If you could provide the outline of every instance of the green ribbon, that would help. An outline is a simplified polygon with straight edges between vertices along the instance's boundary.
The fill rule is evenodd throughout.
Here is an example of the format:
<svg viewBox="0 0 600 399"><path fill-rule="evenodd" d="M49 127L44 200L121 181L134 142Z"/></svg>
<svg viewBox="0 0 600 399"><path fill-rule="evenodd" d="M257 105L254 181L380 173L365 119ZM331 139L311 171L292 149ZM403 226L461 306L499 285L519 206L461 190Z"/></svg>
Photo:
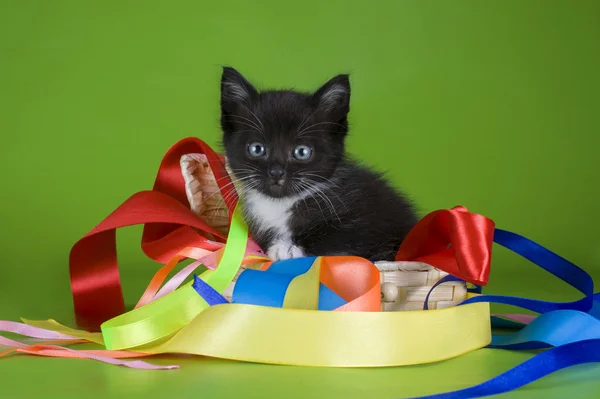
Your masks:
<svg viewBox="0 0 600 399"><path fill-rule="evenodd" d="M123 314L107 321L101 325L102 333L107 350L116 350L137 348L149 345L153 346L166 340L192 321L199 314L209 306L192 287L192 282L189 282L173 292L146 305ZM248 237L248 229L241 216L241 210L238 205L234 210L223 255L215 271L207 270L199 277L221 294L233 280L243 261Z"/></svg>

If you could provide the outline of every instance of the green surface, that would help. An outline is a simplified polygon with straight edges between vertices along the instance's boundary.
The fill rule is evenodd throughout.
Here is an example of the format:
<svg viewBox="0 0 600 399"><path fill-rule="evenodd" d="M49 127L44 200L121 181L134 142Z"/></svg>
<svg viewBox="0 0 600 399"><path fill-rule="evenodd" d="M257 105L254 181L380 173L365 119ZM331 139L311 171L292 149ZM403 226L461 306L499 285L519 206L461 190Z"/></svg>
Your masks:
<svg viewBox="0 0 600 399"><path fill-rule="evenodd" d="M352 73L351 150L384 170L415 198L424 212L461 204L495 219L499 226L526 235L582 266L600 282L600 247L597 235L600 162L596 157L600 144L600 1L573 1L247 1L0 1L0 110L1 230L0 319L53 318L70 325L73 321L67 262L70 246L135 191L150 188L159 162L168 147L183 137L195 135L212 144L217 143L220 64L232 65L258 84L313 89L338 72ZM184 366L178 371L132 371L91 361L24 357L0 359L1 397L96 398L119 397L394 398L451 390L481 382L528 358L532 354L482 349L454 360L425 366L366 370L324 369L266 366L197 358L160 360ZM513 255L499 249L495 252L489 292L561 300L578 299L577 293ZM503 397L510 398L594 398L600 393L600 366L587 365L563 371ZM127 303L134 304L156 268L139 250L140 228L130 228L119 233L120 259Z"/></svg>

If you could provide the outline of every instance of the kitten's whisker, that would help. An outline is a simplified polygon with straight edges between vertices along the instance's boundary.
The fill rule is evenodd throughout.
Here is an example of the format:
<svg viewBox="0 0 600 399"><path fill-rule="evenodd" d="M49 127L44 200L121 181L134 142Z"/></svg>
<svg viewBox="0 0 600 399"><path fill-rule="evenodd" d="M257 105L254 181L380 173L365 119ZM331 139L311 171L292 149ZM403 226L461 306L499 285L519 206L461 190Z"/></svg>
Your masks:
<svg viewBox="0 0 600 399"><path fill-rule="evenodd" d="M331 192L338 200L341 205L347 210L345 211L349 211L348 208L335 191L330 186L329 188L327 185L320 189L325 195L325 191ZM337 188L341 188L339 186L331 180L318 175L308 173L304 173L301 175L308 176L312 176L320 178L325 180L332 186ZM318 184L318 182L313 181L314 184ZM312 182L312 179L308 179L311 180Z"/></svg>
<svg viewBox="0 0 600 399"><path fill-rule="evenodd" d="M303 189L312 198L318 207L322 216L324 222L325 221L326 223L326 217L320 204L318 199L314 197L314 193L311 186L307 183L302 181L303 180L298 180L298 182L302 190Z"/></svg>
<svg viewBox="0 0 600 399"><path fill-rule="evenodd" d="M264 126L260 119L257 116L254 112L247 107L248 106L243 105L244 107L245 108L253 115L256 120L260 125L262 128L261 132L262 130L264 133Z"/></svg>
<svg viewBox="0 0 600 399"><path fill-rule="evenodd" d="M345 209L348 213L349 210L346 204L332 188L326 185L326 186L322 187L321 190L325 195L325 191L329 192L335 196L339 202ZM318 177L324 179L332 186L336 188L341 188L337 184L332 181L321 176L315 175L312 176ZM318 181L313 183L318 184ZM305 174L308 175L313 175L311 174Z"/></svg>
<svg viewBox="0 0 600 399"><path fill-rule="evenodd" d="M262 123L259 125L255 122L245 117L237 115L229 115L225 117L228 118L238 118L248 122L249 123L259 131L263 130L261 129ZM238 122L235 123L243 123L238 121Z"/></svg>
<svg viewBox="0 0 600 399"><path fill-rule="evenodd" d="M232 180L253 175L257 175L259 174L253 173L254 171L249 169L245 169L241 170L240 169L236 170L232 170Z"/></svg>
<svg viewBox="0 0 600 399"><path fill-rule="evenodd" d="M338 220L341 226L342 222L341 219L339 215L335 209L335 207L332 202L331 199L327 198L326 194L322 193L322 191L318 191L322 194L325 201L328 202L332 212Z"/></svg>
<svg viewBox="0 0 600 399"><path fill-rule="evenodd" d="M257 181L253 181L248 184L244 184L240 189L238 193L238 198L243 201L243 197L251 190L257 187L260 183Z"/></svg>
<svg viewBox="0 0 600 399"><path fill-rule="evenodd" d="M205 200L205 201L213 197L214 195L219 194L228 187L233 186L234 190L233 190L235 193L236 189L235 184L239 182L243 182L244 181L252 178L256 176L254 175L248 175L243 177L233 180L222 187L219 187L219 190L212 194L208 196Z"/></svg>
<svg viewBox="0 0 600 399"><path fill-rule="evenodd" d="M293 193L294 191L297 195L301 195L303 191L307 192L307 190L302 188L302 187L297 181L291 180L292 187ZM307 211L309 212L310 210L305 196L301 196L301 198ZM316 200L315 200L323 218L325 221L325 217L320 206ZM310 193L309 190L308 193L309 197L314 199Z"/></svg>
<svg viewBox="0 0 600 399"><path fill-rule="evenodd" d="M298 132L299 137L300 136L306 131L316 126L327 124L329 124L336 125L340 127L344 127L344 126L338 123L332 122L320 122L309 126L303 129L302 131Z"/></svg>
<svg viewBox="0 0 600 399"><path fill-rule="evenodd" d="M327 191L332 193L338 200L339 202L346 210L348 212L349 210L345 203L341 199L336 192L329 187L327 187L323 189L323 191Z"/></svg>
<svg viewBox="0 0 600 399"><path fill-rule="evenodd" d="M262 169L261 171L258 167L248 164L245 164L245 167L248 169L258 172L260 174L262 173Z"/></svg>
<svg viewBox="0 0 600 399"><path fill-rule="evenodd" d="M237 190L233 190L229 192L224 196L222 197L223 199L223 203L225 203L225 204L235 197L237 194L239 198L240 192L236 191Z"/></svg>
<svg viewBox="0 0 600 399"><path fill-rule="evenodd" d="M229 185L233 185L238 182L240 182L253 177L256 175L252 174L246 174L248 175L240 176L241 177L236 176L236 179L232 179L231 182L227 183L223 188L229 186Z"/></svg>
<svg viewBox="0 0 600 399"><path fill-rule="evenodd" d="M249 132L251 133L255 133L261 136L261 137L265 137L263 133L264 132L259 131L255 129L252 129L248 130L236 130L235 133L237 134L241 133L245 133Z"/></svg>
<svg viewBox="0 0 600 399"><path fill-rule="evenodd" d="M250 189L258 185L260 181L256 180L252 180L250 179L257 179L257 176L253 175L251 175L244 178L245 179L240 179L240 183L242 183L237 187L236 187L238 190L238 194L242 195ZM250 180L250 182L248 184L248 180Z"/></svg>
<svg viewBox="0 0 600 399"><path fill-rule="evenodd" d="M314 133L331 133L332 131L331 129L327 130L323 129L319 130L309 130L305 132L300 133L296 136L301 137L303 137L309 134Z"/></svg>
<svg viewBox="0 0 600 399"><path fill-rule="evenodd" d="M317 185L313 186L315 193L316 194L325 201L332 213L332 217L334 214L340 224L342 223L338 213L337 213L333 204L329 198L328 199L326 195Z"/></svg>
<svg viewBox="0 0 600 399"><path fill-rule="evenodd" d="M318 108L314 111L305 119L304 120L297 129L297 132L299 132L302 128L315 114L319 109L320 108Z"/></svg>
<svg viewBox="0 0 600 399"><path fill-rule="evenodd" d="M260 129L258 126L250 124L246 122L238 121L233 121L236 123L252 128L251 132L254 132L262 136L264 134ZM237 131L240 132L245 132L243 131ZM245 131L247 131L246 129Z"/></svg>
<svg viewBox="0 0 600 399"><path fill-rule="evenodd" d="M327 182L333 186L339 188L339 186L331 180L322 176L315 174L304 172L299 172L298 175L302 176L306 176L319 178Z"/></svg>
<svg viewBox="0 0 600 399"><path fill-rule="evenodd" d="M226 176L224 176L220 178L216 178L215 181L217 182L221 182L222 180L226 180L228 179L232 181L237 179L238 176L234 174L229 174Z"/></svg>

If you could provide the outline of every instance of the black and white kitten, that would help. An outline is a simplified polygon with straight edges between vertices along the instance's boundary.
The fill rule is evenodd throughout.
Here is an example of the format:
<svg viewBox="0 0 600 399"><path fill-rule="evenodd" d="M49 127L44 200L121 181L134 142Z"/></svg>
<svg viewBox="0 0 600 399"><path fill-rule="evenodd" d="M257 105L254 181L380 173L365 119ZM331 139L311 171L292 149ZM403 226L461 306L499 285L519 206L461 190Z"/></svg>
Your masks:
<svg viewBox="0 0 600 399"><path fill-rule="evenodd" d="M258 92L236 69L226 67L223 71L221 83L221 125L223 132L223 144L228 166L239 193L244 215L252 237L272 260L281 260L306 256L353 255L373 260L393 260L402 240L418 220L411 203L392 188L381 175L351 160L345 152L345 141L348 131L347 118L350 100L350 83L347 75L336 76L313 93L308 94L290 90L271 90Z"/></svg>

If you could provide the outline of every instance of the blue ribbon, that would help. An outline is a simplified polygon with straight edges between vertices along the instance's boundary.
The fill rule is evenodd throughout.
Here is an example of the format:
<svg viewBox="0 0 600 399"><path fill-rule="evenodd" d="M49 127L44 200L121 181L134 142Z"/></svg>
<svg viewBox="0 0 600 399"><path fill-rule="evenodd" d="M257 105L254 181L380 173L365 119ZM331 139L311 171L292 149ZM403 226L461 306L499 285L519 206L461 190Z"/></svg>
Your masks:
<svg viewBox="0 0 600 399"><path fill-rule="evenodd" d="M263 306L282 307L287 289L294 278L309 271L317 257L304 257L300 258L275 262L265 271L248 269L241 273L236 282L232 298L232 303L238 303L258 305ZM319 293L318 310L331 311L343 305L347 302L330 289L321 283L319 287Z"/></svg>
<svg viewBox="0 0 600 399"><path fill-rule="evenodd" d="M494 334L492 338L492 343L488 346L491 348L514 349L526 350L539 349L551 347L556 347L574 342L600 338L600 320L589 314L579 311L559 310L546 313L541 315L525 326L518 332L510 334Z"/></svg>
<svg viewBox="0 0 600 399"><path fill-rule="evenodd" d="M192 286L197 293L206 301L209 306L212 306L220 304L229 303L222 295L211 286L203 280L196 275L194 275L194 281Z"/></svg>
<svg viewBox="0 0 600 399"><path fill-rule="evenodd" d="M593 280L590 275L572 263L527 238L504 230L496 229L494 241L522 256L561 279L584 294L582 299L566 303L542 301L517 297L493 295L483 295L466 300L461 305L478 302L500 303L519 307L541 314L527 325L498 318L492 318L496 325L513 327L520 326L520 330L511 334L493 334L490 348L525 350L550 348L502 374L478 385L460 390L415 398L413 399L458 399L477 398L504 393L521 387L559 370L575 365L592 362L600 362L600 293L594 294ZM461 281L455 277L447 276L434 285L427 296L440 284L451 281ZM427 300L423 308L427 309Z"/></svg>
<svg viewBox="0 0 600 399"><path fill-rule="evenodd" d="M428 304L429 298L434 289L438 286L445 283L452 282L463 282L465 281L461 279L452 275L447 275L436 282L431 288L427 294L424 303L423 310L428 310Z"/></svg>
<svg viewBox="0 0 600 399"><path fill-rule="evenodd" d="M231 303L238 303L277 307L282 307L286 292L289 285L294 278L308 271L317 257L306 257L276 262L266 271L248 269L241 273L236 282ZM229 302L211 286L194 274L193 289L211 306ZM319 310L333 310L347 303L347 302L330 289L321 283L319 289Z"/></svg>
<svg viewBox="0 0 600 399"><path fill-rule="evenodd" d="M518 297L494 295L484 295L472 298L462 303L488 302L504 304L524 308L539 313L544 313L555 310L577 310L587 312L592 308L594 291L593 281L590 275L574 264L536 243L520 235L502 230L496 229L494 237L495 242L513 251L561 279L584 294L584 298L576 301L564 303L544 301Z"/></svg>
<svg viewBox="0 0 600 399"><path fill-rule="evenodd" d="M593 362L600 362L600 339L593 339L566 344L541 353L498 376L483 383L469 388L445 393L419 397L418 399L468 399L477 398L505 393L519 388L562 369L576 365Z"/></svg>

